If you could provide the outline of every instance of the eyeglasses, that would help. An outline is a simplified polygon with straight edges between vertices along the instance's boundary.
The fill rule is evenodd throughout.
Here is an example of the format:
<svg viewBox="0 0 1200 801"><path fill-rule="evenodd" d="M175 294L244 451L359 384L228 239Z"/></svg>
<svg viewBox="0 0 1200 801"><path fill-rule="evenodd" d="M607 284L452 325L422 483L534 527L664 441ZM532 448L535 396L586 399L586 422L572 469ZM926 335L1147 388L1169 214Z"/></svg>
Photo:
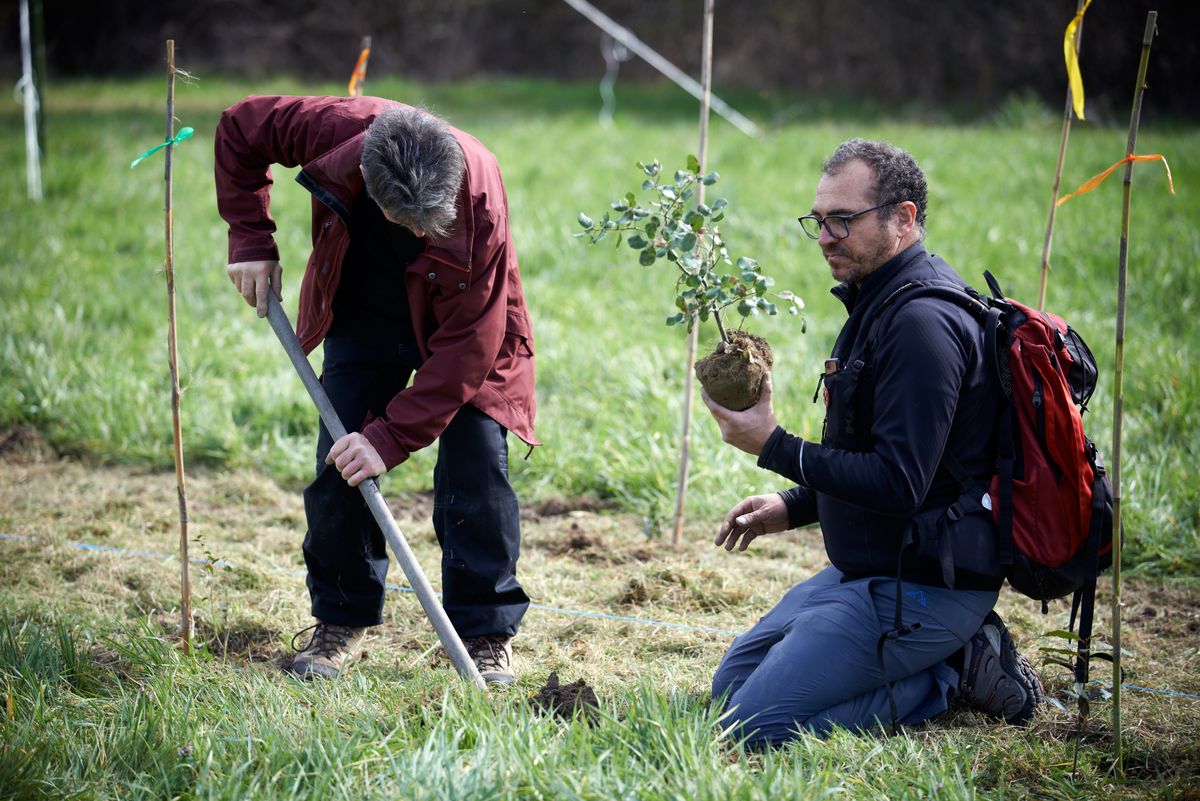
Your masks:
<svg viewBox="0 0 1200 801"><path fill-rule="evenodd" d="M848 237L850 233L849 224L851 220L882 208L902 202L898 200L881 204L871 208L847 215L831 215L824 217L813 214L802 216L798 218L805 233L808 237L815 240L820 238L822 225L834 239L840 240Z"/></svg>

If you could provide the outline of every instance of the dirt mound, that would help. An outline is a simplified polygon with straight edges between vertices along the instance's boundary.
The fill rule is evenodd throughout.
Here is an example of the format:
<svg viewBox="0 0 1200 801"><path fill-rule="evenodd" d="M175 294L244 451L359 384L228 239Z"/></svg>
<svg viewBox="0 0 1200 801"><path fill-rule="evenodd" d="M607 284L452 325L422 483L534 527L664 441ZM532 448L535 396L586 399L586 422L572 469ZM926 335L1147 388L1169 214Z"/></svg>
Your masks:
<svg viewBox="0 0 1200 801"><path fill-rule="evenodd" d="M27 426L23 426L8 430L0 430L0 460L16 463L32 463L41 462L53 458L54 452L37 429Z"/></svg>
<svg viewBox="0 0 1200 801"><path fill-rule="evenodd" d="M557 672L551 672L545 685L529 701L531 705L545 712L559 716L567 721L577 716L581 719L591 723L599 719L599 702L592 688L582 679L567 685L561 685Z"/></svg>
<svg viewBox="0 0 1200 801"><path fill-rule="evenodd" d="M734 331L729 334L731 342L720 341L712 353L696 362L695 367L696 376L710 397L719 404L731 410L740 411L752 407L758 400L763 379L773 366L773 356L770 346L762 337L742 331Z"/></svg>

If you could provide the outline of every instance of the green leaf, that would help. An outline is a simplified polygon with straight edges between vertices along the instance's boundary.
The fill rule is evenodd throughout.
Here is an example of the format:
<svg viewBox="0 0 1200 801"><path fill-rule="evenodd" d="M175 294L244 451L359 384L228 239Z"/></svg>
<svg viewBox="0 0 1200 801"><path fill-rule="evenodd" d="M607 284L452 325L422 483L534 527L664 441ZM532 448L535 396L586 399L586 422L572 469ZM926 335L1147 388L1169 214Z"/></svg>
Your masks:
<svg viewBox="0 0 1200 801"><path fill-rule="evenodd" d="M684 281L688 287L696 288L701 286L701 280L699 276L694 274L689 274L685 277Z"/></svg>
<svg viewBox="0 0 1200 801"><path fill-rule="evenodd" d="M728 205L728 201L724 198L716 198L711 205L712 211L717 211L724 208Z"/></svg>
<svg viewBox="0 0 1200 801"><path fill-rule="evenodd" d="M687 169L694 174L699 174L700 168L700 164L696 156L690 153L687 158Z"/></svg>
<svg viewBox="0 0 1200 801"><path fill-rule="evenodd" d="M654 189L656 185L652 180L647 179L642 182L641 188L648 191Z"/></svg>
<svg viewBox="0 0 1200 801"><path fill-rule="evenodd" d="M716 171L713 171L708 173L700 179L705 186L714 184L718 181L720 176Z"/></svg>
<svg viewBox="0 0 1200 801"><path fill-rule="evenodd" d="M695 232L702 228L705 221L705 216L694 210L688 212L684 218L684 222L690 226Z"/></svg>
<svg viewBox="0 0 1200 801"><path fill-rule="evenodd" d="M710 222L715 224L723 220L725 216L723 212L718 212L711 217Z"/></svg>
<svg viewBox="0 0 1200 801"><path fill-rule="evenodd" d="M635 207L637 204L636 197L631 191L625 195L625 199L630 207Z"/></svg>
<svg viewBox="0 0 1200 801"><path fill-rule="evenodd" d="M646 248L649 244L649 242L646 238L639 234L633 234L628 238L628 243L631 248L639 250Z"/></svg>
<svg viewBox="0 0 1200 801"><path fill-rule="evenodd" d="M681 312L666 318L666 325L671 326L678 325L684 323L687 318L684 313Z"/></svg>
<svg viewBox="0 0 1200 801"><path fill-rule="evenodd" d="M1070 631L1059 629L1061 630L1054 630L1046 632L1041 636L1060 638L1070 640L1079 640L1080 638L1078 634Z"/></svg>
<svg viewBox="0 0 1200 801"><path fill-rule="evenodd" d="M745 257L740 257L737 261L737 267L742 270L754 270L758 265L757 261L751 258Z"/></svg>
<svg viewBox="0 0 1200 801"><path fill-rule="evenodd" d="M585 229L591 229L595 226L593 220L585 214L581 212L578 217L578 223Z"/></svg>
<svg viewBox="0 0 1200 801"><path fill-rule="evenodd" d="M756 310L754 306L743 299L737 306L738 313L743 317L752 316Z"/></svg>
<svg viewBox="0 0 1200 801"><path fill-rule="evenodd" d="M639 263L644 266L650 266L656 261L656 254L654 248L646 248L641 251L639 258Z"/></svg>
<svg viewBox="0 0 1200 801"><path fill-rule="evenodd" d="M665 198L669 200L675 200L677 197L674 185L666 185L659 188L659 193Z"/></svg>
<svg viewBox="0 0 1200 801"><path fill-rule="evenodd" d="M681 250L689 252L696 248L697 236L694 232L689 232L680 239L680 244L679 246Z"/></svg>

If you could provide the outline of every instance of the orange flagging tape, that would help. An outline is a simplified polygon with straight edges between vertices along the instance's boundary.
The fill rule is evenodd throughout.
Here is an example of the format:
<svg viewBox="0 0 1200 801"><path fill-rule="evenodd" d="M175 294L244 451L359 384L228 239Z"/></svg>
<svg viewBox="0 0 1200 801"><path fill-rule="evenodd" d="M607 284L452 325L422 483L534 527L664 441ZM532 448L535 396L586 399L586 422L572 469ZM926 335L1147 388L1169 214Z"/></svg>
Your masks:
<svg viewBox="0 0 1200 801"><path fill-rule="evenodd" d="M1175 192L1171 173L1168 162L1163 155L1159 154L1138 155L1130 154L1124 158L1090 179L1073 192L1058 199L1055 206L1060 206L1071 198L1092 191L1121 166L1128 163L1138 161L1161 161L1166 171L1169 188L1172 196Z"/></svg>
<svg viewBox="0 0 1200 801"><path fill-rule="evenodd" d="M360 96L362 85L365 80L365 76L370 49L365 47L361 52L359 56L349 81L348 88L348 92L349 96L354 97Z"/></svg>

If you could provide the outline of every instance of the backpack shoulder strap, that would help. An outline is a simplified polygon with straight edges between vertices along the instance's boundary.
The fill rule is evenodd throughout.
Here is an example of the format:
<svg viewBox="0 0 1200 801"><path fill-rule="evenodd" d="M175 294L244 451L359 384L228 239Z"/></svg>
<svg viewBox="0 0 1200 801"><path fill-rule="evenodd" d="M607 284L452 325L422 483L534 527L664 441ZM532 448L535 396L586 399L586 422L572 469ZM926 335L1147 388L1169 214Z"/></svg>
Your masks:
<svg viewBox="0 0 1200 801"><path fill-rule="evenodd" d="M865 352L868 358L873 355L878 340L889 327L894 316L903 303L919 297L933 296L954 303L967 311L985 328L984 356L1002 394L999 417L997 421L998 473L1000 477L1000 495L998 555L1002 564L1011 564L1013 559L1012 524L1012 483L1015 454L1013 442L1012 382L1007 350L1010 336L1005 324L1012 306L1003 297L997 283L990 273L984 273L993 294L992 298L981 297L975 290L944 282L910 282L896 289L877 309L868 329ZM964 495L981 496L982 492L969 477L958 459L947 450L942 456L942 464L958 483Z"/></svg>
<svg viewBox="0 0 1200 801"><path fill-rule="evenodd" d="M865 353L872 355L879 339L890 326L892 319L901 307L909 301L921 297L933 296L954 303L968 312L983 325L991 315L998 323L1000 319L999 311L983 300L975 290L969 287L965 288L947 282L933 281L913 281L904 284L893 291L879 306L875 311L867 331Z"/></svg>

